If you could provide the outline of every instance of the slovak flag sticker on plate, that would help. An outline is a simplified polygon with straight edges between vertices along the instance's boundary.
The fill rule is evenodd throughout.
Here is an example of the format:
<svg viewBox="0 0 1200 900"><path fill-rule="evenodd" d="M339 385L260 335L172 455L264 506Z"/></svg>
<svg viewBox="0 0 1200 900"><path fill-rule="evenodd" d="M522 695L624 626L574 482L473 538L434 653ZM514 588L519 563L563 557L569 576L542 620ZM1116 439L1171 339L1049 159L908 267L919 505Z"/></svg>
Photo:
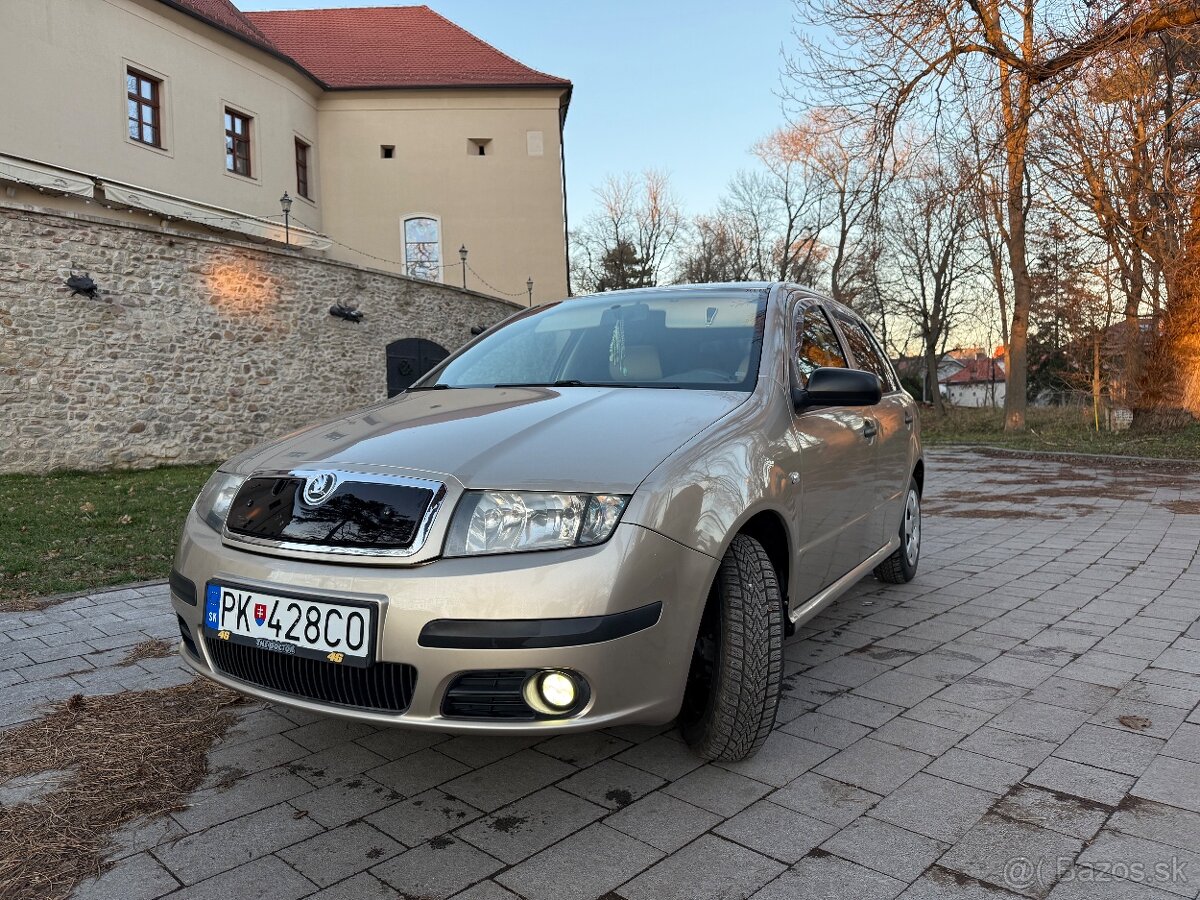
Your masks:
<svg viewBox="0 0 1200 900"><path fill-rule="evenodd" d="M265 604L261 603L255 603L253 612L255 621L257 625L262 626L265 622L267 618L267 608Z"/></svg>

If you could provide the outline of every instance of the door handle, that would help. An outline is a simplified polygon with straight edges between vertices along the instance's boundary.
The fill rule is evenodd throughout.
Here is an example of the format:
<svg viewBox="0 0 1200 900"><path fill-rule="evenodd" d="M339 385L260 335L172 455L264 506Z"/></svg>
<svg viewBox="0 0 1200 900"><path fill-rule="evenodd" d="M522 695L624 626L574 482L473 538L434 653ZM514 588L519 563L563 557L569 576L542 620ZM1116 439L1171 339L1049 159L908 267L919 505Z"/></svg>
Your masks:
<svg viewBox="0 0 1200 900"><path fill-rule="evenodd" d="M876 422L869 418L864 418L864 422L862 432L864 438L869 439L875 437L878 431L878 427Z"/></svg>
<svg viewBox="0 0 1200 900"><path fill-rule="evenodd" d="M913 413L909 410L906 410L904 414L904 418L903 420L905 425L910 425L913 423L914 419Z"/></svg>

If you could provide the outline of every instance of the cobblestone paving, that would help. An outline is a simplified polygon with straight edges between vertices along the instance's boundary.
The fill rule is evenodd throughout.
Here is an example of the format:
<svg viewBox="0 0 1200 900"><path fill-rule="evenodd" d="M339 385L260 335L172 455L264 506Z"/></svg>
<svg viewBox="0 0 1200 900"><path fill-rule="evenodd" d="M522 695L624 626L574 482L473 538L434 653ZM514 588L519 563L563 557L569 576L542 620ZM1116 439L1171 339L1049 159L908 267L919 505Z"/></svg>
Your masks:
<svg viewBox="0 0 1200 900"><path fill-rule="evenodd" d="M698 900L702 898L905 900L1018 897L1154 899L1200 895L1200 473L1009 459L945 452L930 455L924 559L912 585L886 586L869 578L800 631L786 646L787 678L777 729L760 754L746 763L700 765L671 728L632 727L546 739L481 739L384 730L265 705L252 707L211 755L212 777L183 811L120 834L112 870L79 889L77 898L386 898ZM0 728L38 715L45 703L71 695L164 686L188 678L172 658L116 667L128 646L176 628L162 587L106 592L31 614L0 616Z"/></svg>

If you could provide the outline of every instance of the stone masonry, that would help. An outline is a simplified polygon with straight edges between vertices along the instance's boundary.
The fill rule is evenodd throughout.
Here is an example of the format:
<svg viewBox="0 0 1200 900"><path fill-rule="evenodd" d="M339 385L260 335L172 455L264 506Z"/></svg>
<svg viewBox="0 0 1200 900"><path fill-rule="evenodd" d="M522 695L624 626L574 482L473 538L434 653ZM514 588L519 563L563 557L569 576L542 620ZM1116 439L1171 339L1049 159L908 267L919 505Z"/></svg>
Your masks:
<svg viewBox="0 0 1200 900"><path fill-rule="evenodd" d="M489 326L517 309L513 304L483 295L275 249L218 238L0 205L0 473L215 462L257 442L386 397L386 345L403 337L426 337L452 350L469 339L472 326ZM89 273L101 290L97 300L71 294L64 281L72 273ZM366 316L357 325L328 314L332 303L355 304Z"/></svg>

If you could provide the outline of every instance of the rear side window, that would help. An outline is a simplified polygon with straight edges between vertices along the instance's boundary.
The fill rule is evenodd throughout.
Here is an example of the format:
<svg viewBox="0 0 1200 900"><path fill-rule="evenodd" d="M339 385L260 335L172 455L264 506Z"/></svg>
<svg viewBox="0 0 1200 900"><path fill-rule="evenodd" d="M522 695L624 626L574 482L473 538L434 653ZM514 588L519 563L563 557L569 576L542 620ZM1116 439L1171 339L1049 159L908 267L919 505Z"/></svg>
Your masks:
<svg viewBox="0 0 1200 900"><path fill-rule="evenodd" d="M898 386L889 363L884 359L874 339L862 323L844 316L839 316L843 334L857 363L862 369L876 374L882 381L885 393L896 390Z"/></svg>
<svg viewBox="0 0 1200 900"><path fill-rule="evenodd" d="M835 331L827 316L821 308L810 305L798 314L796 332L797 366L802 386L807 386L808 380L814 370L821 367L847 368L848 364Z"/></svg>

